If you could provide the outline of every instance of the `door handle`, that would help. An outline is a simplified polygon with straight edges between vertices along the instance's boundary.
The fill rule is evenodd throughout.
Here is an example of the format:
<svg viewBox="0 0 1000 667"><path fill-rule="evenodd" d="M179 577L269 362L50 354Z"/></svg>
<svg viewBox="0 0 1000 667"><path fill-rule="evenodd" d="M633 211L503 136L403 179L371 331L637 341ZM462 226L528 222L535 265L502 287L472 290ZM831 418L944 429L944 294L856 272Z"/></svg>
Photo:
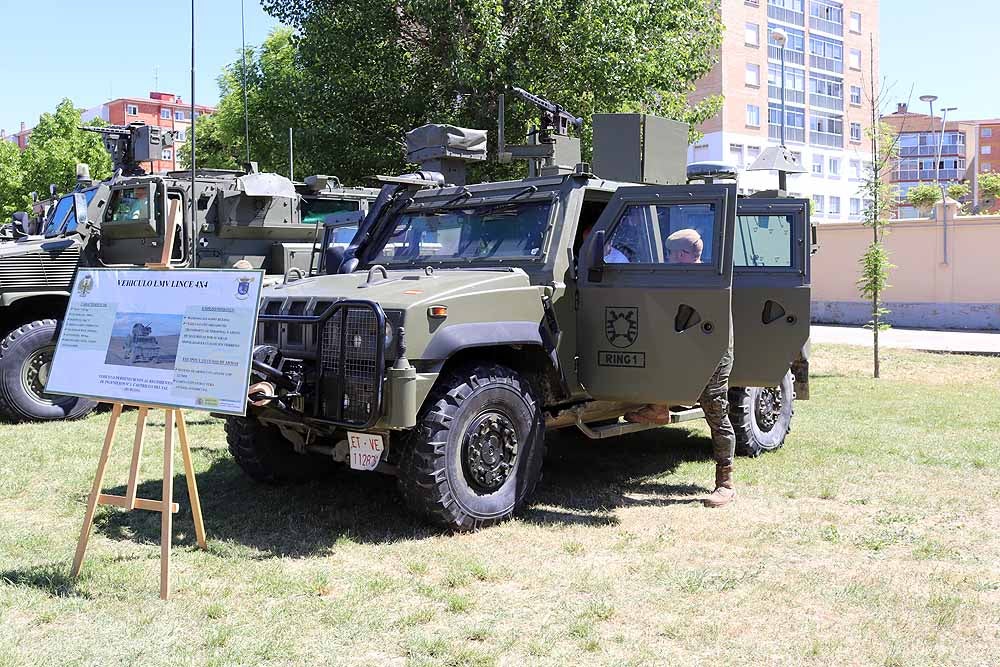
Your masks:
<svg viewBox="0 0 1000 667"><path fill-rule="evenodd" d="M692 307L686 304L681 304L678 308L674 323L676 332L680 333L695 326L701 322L700 314Z"/></svg>
<svg viewBox="0 0 1000 667"><path fill-rule="evenodd" d="M778 303L772 300L767 300L764 305L761 317L763 324L767 325L785 316L787 311Z"/></svg>

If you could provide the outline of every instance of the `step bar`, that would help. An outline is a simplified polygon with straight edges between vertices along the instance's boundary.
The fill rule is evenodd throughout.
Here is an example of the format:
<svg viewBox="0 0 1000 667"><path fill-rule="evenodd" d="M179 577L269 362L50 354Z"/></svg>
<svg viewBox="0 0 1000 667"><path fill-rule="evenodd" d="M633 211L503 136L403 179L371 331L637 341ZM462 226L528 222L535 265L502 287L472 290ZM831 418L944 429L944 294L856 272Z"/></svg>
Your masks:
<svg viewBox="0 0 1000 667"><path fill-rule="evenodd" d="M576 426L587 438L596 440L620 436L660 427L660 424L647 424L626 422L621 417L617 423L593 427L589 426L582 421L582 416L577 414ZM672 407L669 414L670 418L669 424L673 424L700 419L704 417L704 411L699 407L686 408L680 407Z"/></svg>

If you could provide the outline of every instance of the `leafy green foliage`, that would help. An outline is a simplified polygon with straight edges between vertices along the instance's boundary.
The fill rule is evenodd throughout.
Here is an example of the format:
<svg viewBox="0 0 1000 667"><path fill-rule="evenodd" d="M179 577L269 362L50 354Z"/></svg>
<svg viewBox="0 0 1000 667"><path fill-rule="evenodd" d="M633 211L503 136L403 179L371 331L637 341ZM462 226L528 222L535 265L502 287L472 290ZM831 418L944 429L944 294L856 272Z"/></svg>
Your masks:
<svg viewBox="0 0 1000 667"><path fill-rule="evenodd" d="M501 3L494 0L353 0L336 4L321 0L264 0L265 10L294 29L277 29L247 63L251 155L265 170L288 171L288 127L294 128L296 174L329 173L352 183L374 173L399 172L407 167L401 141L405 132L428 121L491 129L496 127L497 95L516 85L557 102L589 123L582 132L584 159L590 155L589 115L596 112L644 111L697 124L716 114L722 100L713 97L691 104L687 98L695 81L709 72L716 60L722 29L715 0L672 0L649 3L642 0L519 0ZM216 122L224 158L244 161L242 65L236 62L220 76L221 100ZM537 110L527 104L508 104L507 121L509 141L518 143L537 119ZM514 175L523 165L497 165L491 162L474 175L489 178Z"/></svg>
<svg viewBox="0 0 1000 667"><path fill-rule="evenodd" d="M890 326L882 319L891 312L881 306L881 296L890 285L888 283L889 271L896 266L889 261L889 255L882 242L871 242L860 260L861 270L857 283L860 295L874 303L872 320L866 325L871 328L877 327L883 331Z"/></svg>
<svg viewBox="0 0 1000 667"><path fill-rule="evenodd" d="M946 190L948 197L956 201L960 201L968 197L971 192L970 186L964 182L957 182L949 185Z"/></svg>
<svg viewBox="0 0 1000 667"><path fill-rule="evenodd" d="M43 113L31 134L28 146L21 156L21 166L24 177L24 188L30 191L47 192L50 184L55 183L60 194L72 190L76 184L76 164L87 163L90 168L91 177L97 181L111 177L111 159L99 135L81 130L81 111L75 108L69 99L62 99L54 113Z"/></svg>
<svg viewBox="0 0 1000 667"><path fill-rule="evenodd" d="M941 189L937 184L927 183L921 183L911 187L907 193L907 201L920 211L925 212L929 211L934 205L941 201Z"/></svg>
<svg viewBox="0 0 1000 667"><path fill-rule="evenodd" d="M997 206L997 200L1000 199L1000 173L996 172L990 172L979 175L979 187L982 198L992 200L994 206Z"/></svg>
<svg viewBox="0 0 1000 667"><path fill-rule="evenodd" d="M20 151L16 144L6 140L0 142L0 224L8 222L14 212L30 210L31 201L23 184L23 175L20 164Z"/></svg>
<svg viewBox="0 0 1000 667"><path fill-rule="evenodd" d="M59 193L71 191L76 186L76 164L88 163L93 179L105 179L111 176L111 159L98 135L80 130L81 112L67 99L62 99L54 113L44 113L30 135L28 147L22 152L11 142L0 142L0 220L9 219L11 213L20 210L31 211L31 200L28 193L34 191L43 197L47 196L50 184L55 184ZM105 124L99 120L96 124Z"/></svg>

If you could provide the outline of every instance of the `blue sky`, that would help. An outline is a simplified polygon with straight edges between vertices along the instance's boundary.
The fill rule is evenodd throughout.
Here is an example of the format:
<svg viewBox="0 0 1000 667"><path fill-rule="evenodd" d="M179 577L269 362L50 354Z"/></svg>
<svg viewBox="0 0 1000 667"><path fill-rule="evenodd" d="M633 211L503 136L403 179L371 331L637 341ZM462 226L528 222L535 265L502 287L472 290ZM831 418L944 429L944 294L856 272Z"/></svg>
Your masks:
<svg viewBox="0 0 1000 667"><path fill-rule="evenodd" d="M189 101L190 63L190 3L186 0L137 1L128 3L93 0L83 3L70 0L0 0L0 13L4 28L0 45L0 92L0 128L16 132L22 119L32 126L41 112L51 111L62 97L69 97L80 107L96 106L110 97L142 96L154 89L182 94ZM923 93L939 95L937 106L958 106L953 118L1000 118L1000 88L992 78L998 46L993 0L960 0L960 12L945 12L947 5L931 0L881 0L881 74L893 85L890 102L905 101L913 86L913 109L925 113L926 105L916 100ZM240 0L197 0L197 102L211 104L217 100L216 78L223 65L237 58L240 45ZM277 22L263 12L257 0L245 0L247 44L259 44ZM110 16L121 14L123 5L148 15L122 18L118 25L112 25ZM154 85L154 68L158 69L158 84Z"/></svg>

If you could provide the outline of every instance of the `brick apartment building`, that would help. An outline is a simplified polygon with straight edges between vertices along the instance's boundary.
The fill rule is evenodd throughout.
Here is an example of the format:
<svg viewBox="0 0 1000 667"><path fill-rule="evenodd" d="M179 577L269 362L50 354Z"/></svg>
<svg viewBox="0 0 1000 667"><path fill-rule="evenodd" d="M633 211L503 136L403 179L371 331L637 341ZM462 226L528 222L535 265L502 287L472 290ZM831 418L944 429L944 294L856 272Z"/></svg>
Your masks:
<svg viewBox="0 0 1000 667"><path fill-rule="evenodd" d="M180 168L177 153L179 146L186 141L186 137L191 125L191 107L178 95L155 91L149 93L149 98L118 98L83 111L82 118L85 123L98 117L114 125L125 125L139 121L171 131L176 131L176 145L170 149L164 149L163 159L154 161L148 171L152 173L160 173ZM32 129L22 122L19 132L8 135L0 135L0 140L8 140L17 144L22 151L28 144ZM196 105L195 114L211 114L215 112L215 107Z"/></svg>
<svg viewBox="0 0 1000 667"><path fill-rule="evenodd" d="M740 190L749 193L778 186L774 172L746 171L765 147L779 144L781 119L781 85L780 50L771 33L779 28L785 32L786 144L808 173L789 176L789 194L813 198L813 218L819 222L860 221L864 205L859 189L871 156L863 129L871 125L871 105L863 89L873 67L878 81L878 0L721 0L721 13L724 29L720 60L712 72L699 82L693 100L720 93L726 98L721 112L700 128L706 135L689 149L689 160L722 160L740 167ZM871 54L870 40L874 40L874 63L870 62Z"/></svg>
<svg viewBox="0 0 1000 667"><path fill-rule="evenodd" d="M977 211L983 203L993 207L993 202L985 202L979 191L978 182L979 174L1000 171L1000 119L982 120L948 121L942 129L942 118L911 112L906 103L899 103L894 113L883 116L882 120L893 128L899 135L900 156L888 179L897 189L900 218L913 218L920 214L905 201L910 188L921 183L942 183L946 186L958 182L968 183L971 191L967 201ZM940 141L940 161L937 155Z"/></svg>
<svg viewBox="0 0 1000 667"><path fill-rule="evenodd" d="M154 161L150 173L160 173L180 168L178 161L177 148L186 141L186 137L191 125L191 107L178 95L155 91L149 93L149 98L119 98L84 111L83 116L84 122L99 117L114 125L126 125L140 120L148 125L158 126L166 130L176 132L176 146L172 149L164 149L163 160ZM196 105L195 114L213 114L216 108L202 105Z"/></svg>

